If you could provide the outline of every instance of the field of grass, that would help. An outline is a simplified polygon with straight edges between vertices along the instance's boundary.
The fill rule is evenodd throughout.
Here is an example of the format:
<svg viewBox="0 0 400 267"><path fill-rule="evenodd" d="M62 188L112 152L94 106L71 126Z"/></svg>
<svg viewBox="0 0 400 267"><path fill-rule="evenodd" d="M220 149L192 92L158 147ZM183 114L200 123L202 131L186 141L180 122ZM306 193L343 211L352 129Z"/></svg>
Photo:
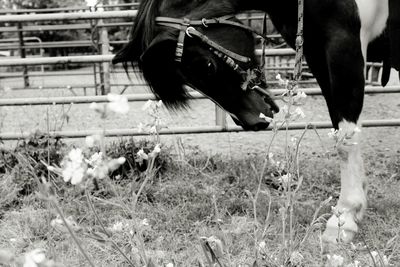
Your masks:
<svg viewBox="0 0 400 267"><path fill-rule="evenodd" d="M324 222L332 214L331 207L336 205L340 188L338 158L326 130L318 130L319 137L310 129L301 141L299 149L299 176L288 187L282 178L288 170L283 167L286 163L285 143L293 136L299 139L302 131L290 131L288 140L284 131L277 135L269 150L274 157L266 156L274 133L225 133L221 134L161 137L161 153L156 156L152 169L151 159L140 165L137 152L143 148L146 154L153 150L155 142L130 138L109 139L104 150L112 158L125 157L127 162L111 173L109 178L95 180L76 186L64 182L61 176L47 170L46 165L59 166L71 149L84 146L82 141L56 140L40 134L17 144L7 143L0 147L0 266L20 266L33 256L29 252L34 251L41 257L43 249L48 260L40 264L25 266L91 266L128 266L345 266L400 266L399 234L400 230L400 141L400 128L364 129L364 155L367 176L369 180L369 208L353 243L327 246L321 242L321 233L324 229ZM33 107L0 109L1 131L17 131L23 128L44 129L50 124L55 129L61 125L60 115L65 114L64 107ZM68 114L70 122L63 124L63 129L113 128L118 126L135 127L143 118L140 104L134 103L126 116L110 116L107 122L97 119L98 115L88 109L88 105L73 106ZM365 118L396 118L400 116L399 101L392 95L366 96ZM168 126L209 124L213 105L206 101L198 101L190 112L169 115ZM312 97L304 108L307 121L328 120L325 104L321 98ZM5 97L21 97L19 91L4 92ZM86 148L84 152L90 155L99 150ZM262 171L267 158L266 170ZM33 95L38 92L24 92Z"/></svg>
<svg viewBox="0 0 400 267"><path fill-rule="evenodd" d="M147 183L138 199L138 204L134 210L135 197L145 178L143 171L135 162L136 152L143 147L151 149L154 144L131 139L119 140L108 145L108 154L114 157L125 156L128 163L111 175L111 179L99 180L97 184L88 184L86 189L63 182L61 177L48 173L41 161L57 164L72 147L50 139L36 137L14 149L2 152L0 163L0 254L19 255L37 248L45 249L47 258L61 265L48 266L88 266L63 223L54 224L54 219L60 220L52 201L41 192L44 183L38 181L44 176L65 217L70 221L80 243L95 266L129 266L126 259L117 251L117 246L127 255L135 266L209 266L206 255L210 253L205 244L209 244L222 266L390 266L381 264L387 259L395 267L400 261L399 241L400 165L400 151L385 149L372 154L366 154L367 175L370 181L368 213L361 226L361 231L352 245L342 244L326 249L320 239L324 223L338 197L339 189L338 157L333 153L325 154L323 149L301 149L300 160L302 183L291 204L293 208L293 237L288 236L288 220L283 217L287 197L277 167L269 163L260 184L259 176L265 157L263 153L236 155L224 153L210 155L197 147L163 147L156 161L157 172ZM328 255L342 256L345 260L343 265L326 264ZM88 203L86 194L90 194L95 209L100 216L99 222ZM274 161L284 161L283 151L274 151ZM316 210L322 221L311 223ZM330 197L331 201L320 208L321 203ZM107 230L109 237L102 232L101 223Z"/></svg>

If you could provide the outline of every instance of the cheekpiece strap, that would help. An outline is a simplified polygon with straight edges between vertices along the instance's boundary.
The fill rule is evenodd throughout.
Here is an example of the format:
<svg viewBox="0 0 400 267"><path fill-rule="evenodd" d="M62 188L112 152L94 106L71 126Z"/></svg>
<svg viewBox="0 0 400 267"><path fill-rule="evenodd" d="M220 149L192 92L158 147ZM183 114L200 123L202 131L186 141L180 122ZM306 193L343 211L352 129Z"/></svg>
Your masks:
<svg viewBox="0 0 400 267"><path fill-rule="evenodd" d="M175 61L177 62L181 62L182 60L184 44L186 33L187 28L190 26L190 19L186 18L184 18L181 24L178 38L177 43L175 54Z"/></svg>

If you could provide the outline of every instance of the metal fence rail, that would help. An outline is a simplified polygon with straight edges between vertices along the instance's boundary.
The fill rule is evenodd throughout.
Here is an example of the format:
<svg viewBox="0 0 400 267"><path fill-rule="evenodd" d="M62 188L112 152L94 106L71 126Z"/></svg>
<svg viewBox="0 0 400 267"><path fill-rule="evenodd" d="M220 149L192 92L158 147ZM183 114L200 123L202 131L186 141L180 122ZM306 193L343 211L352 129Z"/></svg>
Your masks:
<svg viewBox="0 0 400 267"><path fill-rule="evenodd" d="M17 22L18 23L27 22L50 21L77 20L107 19L122 18L133 18L137 15L137 10L125 10L121 11L114 11L92 12L86 12L64 13L37 14L33 15L32 14L16 15L6 15L0 16L0 22L7 23L13 23Z"/></svg>
<svg viewBox="0 0 400 267"><path fill-rule="evenodd" d="M69 104L73 103L76 104L86 104L94 102L101 103L108 102L107 96L72 96L68 97L42 97L20 98L0 99L0 106L14 106L37 105L46 105ZM377 86L367 86L364 93L369 94L396 93L400 93L400 85L398 86L389 86L385 87ZM139 101L155 100L157 98L152 94L129 94L125 95L130 102ZM321 95L321 91L320 88L302 88L301 90L305 92L308 95ZM274 95L276 99L286 91L283 89L270 89L270 92ZM206 97L200 93L196 92L190 92L190 96L194 99L205 99Z"/></svg>
<svg viewBox="0 0 400 267"><path fill-rule="evenodd" d="M76 56L54 57L32 58L26 58L0 59L0 66L23 66L34 65L55 64L78 63L93 63L110 62L115 55L87 55L85 56ZM285 48L283 49L265 49L266 56L283 56L294 55L294 49ZM256 49L256 55L261 55L262 51L261 49Z"/></svg>
<svg viewBox="0 0 400 267"><path fill-rule="evenodd" d="M89 10L89 6L81 6L77 7L57 8L35 9L8 9L0 10L0 15L11 14L21 14L26 13L30 14L45 13L50 13L69 12L73 12ZM123 4L106 5L102 5L99 7L106 9L114 8L127 7L138 7L139 3L125 3Z"/></svg>
<svg viewBox="0 0 400 267"><path fill-rule="evenodd" d="M143 136L148 134L140 132L136 129L112 129L110 130L105 130L69 131L51 131L47 133L52 136L64 138L83 138L90 135L99 134L103 134L108 137L138 136ZM176 127L168 129L164 129L160 131L160 135L196 134L232 132L241 132L245 131L241 127L235 126L199 126L197 127ZM362 122L362 127L389 127L400 126L400 119L387 119L385 120L366 120ZM301 130L307 127L314 127L318 129L326 129L332 128L332 124L329 122L313 122L309 123L301 122L291 123L288 128L290 130ZM19 133L0 133L0 140L18 140L27 138L33 134L32 132L21 132ZM272 131L271 126L265 130L268 131Z"/></svg>

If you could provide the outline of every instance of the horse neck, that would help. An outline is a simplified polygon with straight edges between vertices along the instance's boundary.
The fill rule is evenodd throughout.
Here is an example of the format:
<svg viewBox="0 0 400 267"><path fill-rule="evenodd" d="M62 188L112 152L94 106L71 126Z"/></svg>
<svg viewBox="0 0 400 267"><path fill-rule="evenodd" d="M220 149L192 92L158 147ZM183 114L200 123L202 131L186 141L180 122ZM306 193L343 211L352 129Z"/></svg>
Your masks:
<svg viewBox="0 0 400 267"><path fill-rule="evenodd" d="M297 29L297 0L231 0L234 2L238 12L250 10L257 10L266 12L269 16L275 26L289 44L293 47Z"/></svg>

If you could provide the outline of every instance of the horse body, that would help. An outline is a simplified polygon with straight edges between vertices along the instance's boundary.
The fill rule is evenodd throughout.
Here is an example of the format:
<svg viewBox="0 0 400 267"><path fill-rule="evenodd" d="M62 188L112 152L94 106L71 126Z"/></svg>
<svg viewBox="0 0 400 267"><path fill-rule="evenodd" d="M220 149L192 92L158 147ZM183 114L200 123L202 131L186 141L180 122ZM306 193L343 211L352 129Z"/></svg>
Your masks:
<svg viewBox="0 0 400 267"><path fill-rule="evenodd" d="M247 129L254 130L266 128L269 124L259 118L260 113L273 117L273 107L264 101L263 97L254 92L240 88L241 78L216 56L210 48L201 44L198 40L186 37L182 60L179 64L173 60L177 41L183 31L155 25L154 21L156 16L195 19L218 17L247 10L259 10L267 12L276 27L290 46L294 47L296 38L298 1L293 0L143 0L136 19L131 41L115 58L114 62L138 62L154 93L173 107L180 105L188 98L182 87L183 83L189 84L203 93L230 112L236 123ZM386 25L388 14L388 0L304 0L304 54L308 64L322 90L334 128L339 129L347 144L338 148L341 161L341 190L337 208L343 212L339 219L345 224L341 227L343 233L342 240L350 241L358 229L357 224L363 217L366 207L366 181L360 147L360 127L359 118L363 104L365 79L364 72L366 54L368 43L381 34ZM217 27L203 27L201 31L222 46L226 47L251 59L251 63L247 64L238 63L238 68L249 69L256 64L254 53L254 43L251 35L243 30L221 25ZM334 215L329 219L324 236L325 240L335 242L338 234L338 218Z"/></svg>

